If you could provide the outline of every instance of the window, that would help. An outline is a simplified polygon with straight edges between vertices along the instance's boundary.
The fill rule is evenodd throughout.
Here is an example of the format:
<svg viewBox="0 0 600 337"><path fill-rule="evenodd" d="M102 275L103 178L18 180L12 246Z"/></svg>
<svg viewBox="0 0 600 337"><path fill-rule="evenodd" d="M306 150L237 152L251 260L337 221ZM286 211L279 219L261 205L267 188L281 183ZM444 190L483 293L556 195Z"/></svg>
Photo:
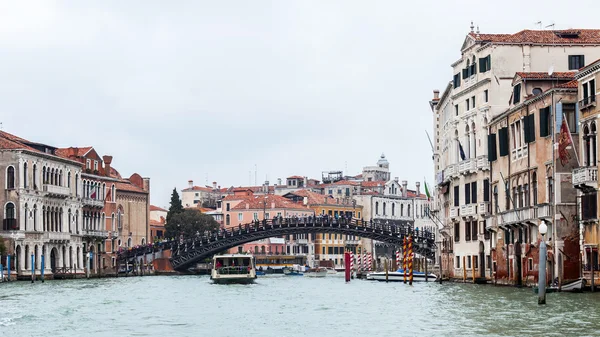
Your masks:
<svg viewBox="0 0 600 337"><path fill-rule="evenodd" d="M459 112L459 106L457 105L454 106L455 110L455 116L458 116Z"/></svg>
<svg viewBox="0 0 600 337"><path fill-rule="evenodd" d="M488 160L491 162L497 160L496 140L496 134L492 133L488 135Z"/></svg>
<svg viewBox="0 0 600 337"><path fill-rule="evenodd" d="M568 69L571 70L577 70L585 66L584 57L584 55L569 55L568 58Z"/></svg>
<svg viewBox="0 0 600 337"><path fill-rule="evenodd" d="M230 216L228 213L225 218L227 219L225 219L226 221L226 226L229 226L230 224Z"/></svg>
<svg viewBox="0 0 600 337"><path fill-rule="evenodd" d="M577 128L578 124L577 116L574 103L563 103L562 106L563 116L566 120L569 128L570 133L576 133L578 132Z"/></svg>
<svg viewBox="0 0 600 337"><path fill-rule="evenodd" d="M517 104L520 102L521 94L521 84L519 83L513 87L513 104Z"/></svg>
<svg viewBox="0 0 600 337"><path fill-rule="evenodd" d="M526 143L530 143L535 141L535 137L534 118L534 114L530 114L530 115L525 116L523 120L523 124L524 142Z"/></svg>
<svg viewBox="0 0 600 337"><path fill-rule="evenodd" d="M528 271L533 271L533 260L532 258L528 258Z"/></svg>
<svg viewBox="0 0 600 337"><path fill-rule="evenodd" d="M454 186L454 195L453 193L454 199L454 206L459 206L459 186Z"/></svg>
<svg viewBox="0 0 600 337"><path fill-rule="evenodd" d="M471 236L472 241L476 241L477 240L478 230L477 226L478 222L475 220L470 222L471 226Z"/></svg>
<svg viewBox="0 0 600 337"><path fill-rule="evenodd" d="M498 145L499 149L499 153L501 157L508 155L509 151L508 136L508 128L506 127L498 130L498 137L499 143Z"/></svg>
<svg viewBox="0 0 600 337"><path fill-rule="evenodd" d="M24 163L23 168L23 174L24 188L28 189L28 174L27 163Z"/></svg>
<svg viewBox="0 0 600 337"><path fill-rule="evenodd" d="M493 195L494 209L494 213L498 213L499 212L498 195L498 187L496 184L493 188Z"/></svg>
<svg viewBox="0 0 600 337"><path fill-rule="evenodd" d="M14 189L15 187L15 170L13 166L9 166L7 169L6 178L6 188L9 189Z"/></svg>
<svg viewBox="0 0 600 337"><path fill-rule="evenodd" d="M473 203L477 203L477 183L476 181L471 183L471 202Z"/></svg>
<svg viewBox="0 0 600 337"><path fill-rule="evenodd" d="M596 90L595 85L595 81L594 79L582 84L583 94L583 99L580 105L582 108L587 106L592 103L595 102L595 94Z"/></svg>
<svg viewBox="0 0 600 337"><path fill-rule="evenodd" d="M513 149L519 149L523 147L522 137L522 133L521 120L518 120L511 124L511 133L512 137Z"/></svg>
<svg viewBox="0 0 600 337"><path fill-rule="evenodd" d="M471 101L471 107L474 108L475 108L475 96L472 96Z"/></svg>
<svg viewBox="0 0 600 337"><path fill-rule="evenodd" d="M459 269L460 267L460 256L456 256L455 261L456 259L456 268Z"/></svg>
<svg viewBox="0 0 600 337"><path fill-rule="evenodd" d="M480 58L479 61L479 72L482 73L489 71L491 68L491 55L486 56L488 57Z"/></svg>
<svg viewBox="0 0 600 337"><path fill-rule="evenodd" d="M464 224L465 230L465 240L467 241L471 241L471 223L468 221L467 220Z"/></svg>
<svg viewBox="0 0 600 337"><path fill-rule="evenodd" d="M484 98L484 102L487 103L489 99L489 93L487 89L483 91L485 92L483 94Z"/></svg>
<svg viewBox="0 0 600 337"><path fill-rule="evenodd" d="M473 257L473 269L478 269L478 257L479 256L475 255Z"/></svg>
<svg viewBox="0 0 600 337"><path fill-rule="evenodd" d="M392 216L395 216L395 203L392 203Z"/></svg>
<svg viewBox="0 0 600 337"><path fill-rule="evenodd" d="M537 179L537 175L534 171L532 174L532 188L533 200L533 204L534 206L538 204L538 196Z"/></svg>
<svg viewBox="0 0 600 337"><path fill-rule="evenodd" d="M12 202L8 202L5 207L5 219L15 219L15 207L13 203Z"/></svg>
<svg viewBox="0 0 600 337"><path fill-rule="evenodd" d="M489 179L484 179L483 182L483 201L485 202L489 202L490 200L490 190Z"/></svg>
<svg viewBox="0 0 600 337"><path fill-rule="evenodd" d="M467 98L465 102L466 106L466 111L469 111L470 109L470 100L468 99Z"/></svg>
<svg viewBox="0 0 600 337"><path fill-rule="evenodd" d="M546 137L550 135L550 128L552 124L551 121L551 107L546 107L539 110L540 122L539 120L540 129L539 133L540 137Z"/></svg>
<svg viewBox="0 0 600 337"><path fill-rule="evenodd" d="M472 263L471 256L467 256L466 258L467 262L466 260L467 264L467 269L471 269L472 267Z"/></svg>
<svg viewBox="0 0 600 337"><path fill-rule="evenodd" d="M453 88L458 88L460 85L460 72L459 74L455 74L453 80Z"/></svg>
<svg viewBox="0 0 600 337"><path fill-rule="evenodd" d="M243 213L238 213L238 221L242 221L243 219Z"/></svg>
<svg viewBox="0 0 600 337"><path fill-rule="evenodd" d="M552 176L550 176L547 178L548 182L547 184L548 190L548 202L550 203L554 202L554 184Z"/></svg>
<svg viewBox="0 0 600 337"><path fill-rule="evenodd" d="M94 161L94 171L97 171L98 169L98 161Z"/></svg>
<svg viewBox="0 0 600 337"><path fill-rule="evenodd" d="M382 206L383 210L383 214L385 217L386 213L386 204L387 203L383 202L383 208ZM337 211L336 212L337 214Z"/></svg>
<svg viewBox="0 0 600 337"><path fill-rule="evenodd" d="M375 202L375 214L378 215L379 213L379 202Z"/></svg>
<svg viewBox="0 0 600 337"><path fill-rule="evenodd" d="M454 224L454 240L455 242L459 242L460 240L460 227L458 223Z"/></svg>
<svg viewBox="0 0 600 337"><path fill-rule="evenodd" d="M593 192L594 193L589 193L583 194L581 198L582 218L584 220L592 220L597 218L597 193Z"/></svg>
<svg viewBox="0 0 600 337"><path fill-rule="evenodd" d="M470 191L471 193L470 183L466 183L464 186L465 194L465 204L469 204L471 203L471 199L470 197L471 195Z"/></svg>
<svg viewBox="0 0 600 337"><path fill-rule="evenodd" d="M505 185L505 210L509 210L510 208L510 191L509 182L506 182Z"/></svg>
<svg viewBox="0 0 600 337"><path fill-rule="evenodd" d="M543 92L541 88L534 88L532 91L532 95L537 96L541 94Z"/></svg>
<svg viewBox="0 0 600 337"><path fill-rule="evenodd" d="M226 211L230 211L230 203L227 203L226 206Z"/></svg>
<svg viewBox="0 0 600 337"><path fill-rule="evenodd" d="M86 167L88 170L91 169L91 161L92 160L88 159L86 161Z"/></svg>

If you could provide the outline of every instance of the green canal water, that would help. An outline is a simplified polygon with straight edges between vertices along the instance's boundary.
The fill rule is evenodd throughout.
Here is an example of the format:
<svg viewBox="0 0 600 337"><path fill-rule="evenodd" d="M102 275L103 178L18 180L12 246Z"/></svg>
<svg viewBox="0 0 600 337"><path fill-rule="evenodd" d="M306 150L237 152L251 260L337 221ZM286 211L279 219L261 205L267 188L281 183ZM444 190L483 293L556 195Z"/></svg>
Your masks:
<svg viewBox="0 0 600 337"><path fill-rule="evenodd" d="M255 285L213 285L207 276L156 277L50 281L43 283L12 282L0 284L0 336L264 336L268 337L309 336L600 336L600 293L590 294L549 293L547 306L537 306L537 296L529 289L446 283L442 284L420 283L410 286L399 283L384 283L356 280L345 285L343 278L259 277Z"/></svg>

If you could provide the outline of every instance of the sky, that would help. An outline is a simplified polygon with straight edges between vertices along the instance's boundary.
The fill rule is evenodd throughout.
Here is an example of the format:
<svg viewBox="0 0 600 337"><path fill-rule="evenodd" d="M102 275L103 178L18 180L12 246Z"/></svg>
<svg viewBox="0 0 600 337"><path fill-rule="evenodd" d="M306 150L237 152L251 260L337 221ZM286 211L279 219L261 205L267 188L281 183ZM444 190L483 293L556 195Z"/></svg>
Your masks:
<svg viewBox="0 0 600 337"><path fill-rule="evenodd" d="M452 76L450 64L460 58L460 49L472 20L482 33L513 33L554 23L556 28L599 28L595 12L580 9L600 7L592 1L579 2L576 9L566 1L526 2L509 0L500 2L464 1L327 1L18 1L0 0L0 120L3 130L30 140L59 147L93 146L100 155L113 155L113 165L125 178L136 172L151 179L151 203L168 208L172 188L182 189L193 179L195 186L216 183L223 187L260 184L296 174L320 179L322 171L341 170L350 175L360 174L363 166L375 165L382 152L389 159L392 176L408 181L409 189L424 178L430 186L434 182L432 152L425 130L432 135L433 117L428 103L434 89L443 89Z"/></svg>

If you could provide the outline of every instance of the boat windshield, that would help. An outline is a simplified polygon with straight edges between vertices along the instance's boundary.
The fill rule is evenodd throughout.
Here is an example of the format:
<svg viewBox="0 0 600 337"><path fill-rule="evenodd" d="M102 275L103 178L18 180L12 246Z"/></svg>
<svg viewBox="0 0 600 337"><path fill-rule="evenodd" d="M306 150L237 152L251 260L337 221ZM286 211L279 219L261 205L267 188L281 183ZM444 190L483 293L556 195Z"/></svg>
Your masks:
<svg viewBox="0 0 600 337"><path fill-rule="evenodd" d="M251 258L239 257L225 257L223 258L216 258L215 265L215 269L218 274L228 275L235 274L249 274L253 267Z"/></svg>

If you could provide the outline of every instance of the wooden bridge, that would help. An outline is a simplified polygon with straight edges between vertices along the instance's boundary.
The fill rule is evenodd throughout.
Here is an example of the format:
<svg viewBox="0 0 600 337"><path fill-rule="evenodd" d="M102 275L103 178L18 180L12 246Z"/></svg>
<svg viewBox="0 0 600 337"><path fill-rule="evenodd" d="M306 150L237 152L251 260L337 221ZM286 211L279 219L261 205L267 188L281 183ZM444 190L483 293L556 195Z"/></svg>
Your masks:
<svg viewBox="0 0 600 337"><path fill-rule="evenodd" d="M120 263L133 260L137 257L163 250L171 250L171 256L170 260L174 269L180 271L185 271L195 264L220 252L250 242L272 237L281 237L285 235L308 233L328 233L358 236L392 244L401 247L404 237L413 236L413 252L434 259L436 246L435 241L435 234L429 231L415 229L408 225L399 225L391 224L381 221L365 221L357 219L334 219L318 217L278 219L258 221L236 227L198 234L194 237L161 242L118 252L118 259Z"/></svg>

